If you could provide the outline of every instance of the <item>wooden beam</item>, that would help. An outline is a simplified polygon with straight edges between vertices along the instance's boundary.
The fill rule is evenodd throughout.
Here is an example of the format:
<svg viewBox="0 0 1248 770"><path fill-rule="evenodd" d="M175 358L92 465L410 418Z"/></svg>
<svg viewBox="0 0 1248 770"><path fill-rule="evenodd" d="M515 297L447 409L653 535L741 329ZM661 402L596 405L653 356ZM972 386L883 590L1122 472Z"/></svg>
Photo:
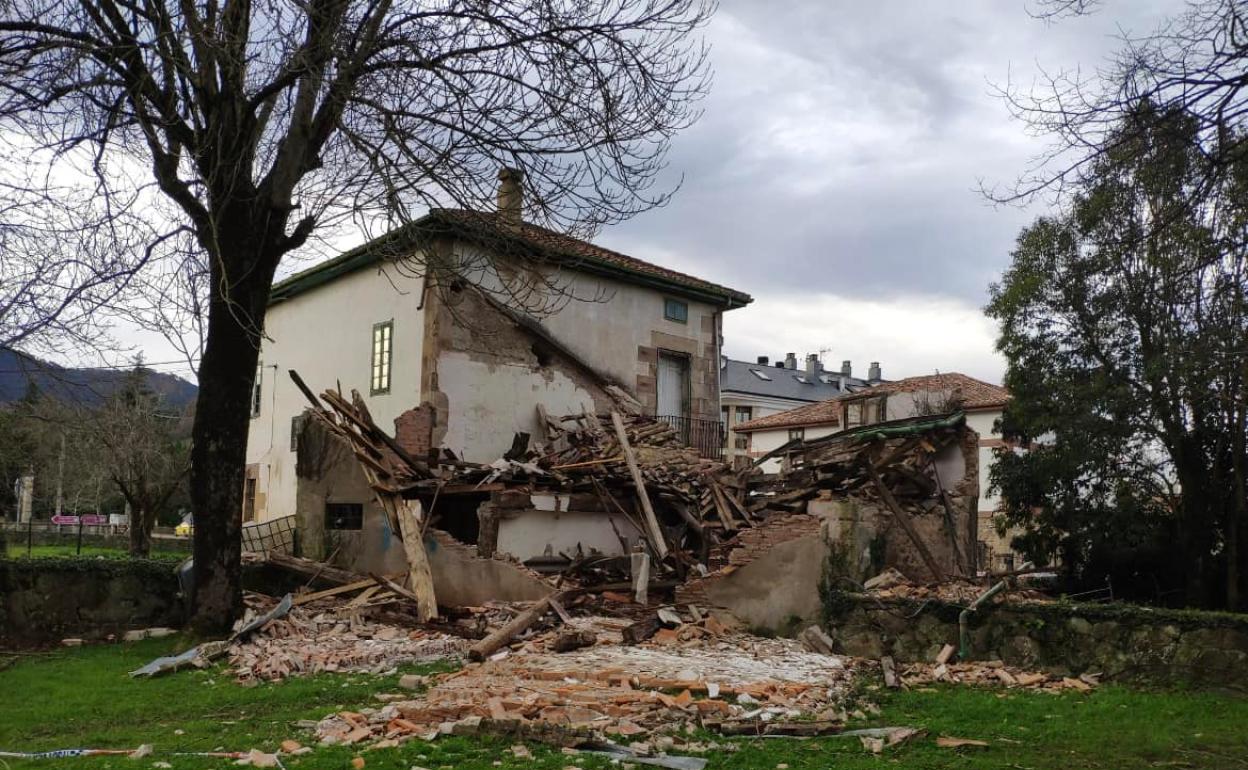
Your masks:
<svg viewBox="0 0 1248 770"><path fill-rule="evenodd" d="M274 551L269 551L266 558L268 563L280 568L306 576L316 578L332 584L341 585L358 582L363 578L359 574L330 566L320 562L293 556Z"/></svg>
<svg viewBox="0 0 1248 770"><path fill-rule="evenodd" d="M353 582L319 591L295 595L292 600L292 604L296 606L321 599L361 590L373 585L373 581L370 579Z"/></svg>
<svg viewBox="0 0 1248 770"><path fill-rule="evenodd" d="M534 624L551 606L552 600L561 603L566 597L576 592L573 590L547 596L535 602L533 606L518 615L502 627L492 633L469 649L469 658L475 661L482 661Z"/></svg>
<svg viewBox="0 0 1248 770"><path fill-rule="evenodd" d="M920 554L926 566L938 582L944 581L945 577L934 557L923 540L918 534L908 516L882 481L874 466L867 462L866 467L871 478L882 500L892 513Z"/></svg>
<svg viewBox="0 0 1248 770"><path fill-rule="evenodd" d="M417 617L422 623L437 618L438 612L431 569L425 549L420 521L421 505L419 501L410 501L395 497L401 536L409 567L409 584L418 606Z"/></svg>
<svg viewBox="0 0 1248 770"><path fill-rule="evenodd" d="M632 448L629 442L623 420L619 412L612 410L611 417L621 450L632 477L643 512L648 533L653 541L652 547L660 559L666 558L669 550L647 492L642 475Z"/></svg>

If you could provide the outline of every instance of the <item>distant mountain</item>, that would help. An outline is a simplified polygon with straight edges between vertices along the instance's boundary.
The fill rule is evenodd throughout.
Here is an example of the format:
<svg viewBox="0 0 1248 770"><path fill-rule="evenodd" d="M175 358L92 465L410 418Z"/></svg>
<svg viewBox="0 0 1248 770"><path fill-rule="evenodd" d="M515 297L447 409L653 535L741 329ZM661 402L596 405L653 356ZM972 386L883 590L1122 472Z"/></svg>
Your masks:
<svg viewBox="0 0 1248 770"><path fill-rule="evenodd" d="M41 392L66 401L89 405L99 404L119 388L128 374L128 370L78 368L68 368L38 359L11 349L0 347L0 405L16 402L25 396L32 384ZM197 385L174 375L147 370L147 386L163 396L164 403L170 408L179 411L194 401L197 395Z"/></svg>

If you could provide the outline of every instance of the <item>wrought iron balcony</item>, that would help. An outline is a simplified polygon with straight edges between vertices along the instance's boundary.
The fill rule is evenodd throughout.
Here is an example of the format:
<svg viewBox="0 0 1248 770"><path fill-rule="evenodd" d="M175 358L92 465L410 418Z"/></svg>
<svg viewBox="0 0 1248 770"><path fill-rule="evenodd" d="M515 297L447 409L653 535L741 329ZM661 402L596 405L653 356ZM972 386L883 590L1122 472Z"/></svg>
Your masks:
<svg viewBox="0 0 1248 770"><path fill-rule="evenodd" d="M725 433L721 422L717 420L697 419L681 415L657 415L655 419L671 425L675 430L678 438L687 446L696 450L699 456L705 459L722 460L724 456Z"/></svg>

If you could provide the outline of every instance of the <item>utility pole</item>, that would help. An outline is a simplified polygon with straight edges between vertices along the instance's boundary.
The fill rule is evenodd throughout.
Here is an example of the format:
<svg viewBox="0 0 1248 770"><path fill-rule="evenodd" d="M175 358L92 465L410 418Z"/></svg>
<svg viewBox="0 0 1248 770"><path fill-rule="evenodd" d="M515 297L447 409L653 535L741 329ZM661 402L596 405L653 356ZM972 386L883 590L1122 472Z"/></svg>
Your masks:
<svg viewBox="0 0 1248 770"><path fill-rule="evenodd" d="M66 440L65 433L62 432L58 462L58 470L55 500L55 515L60 516L63 511L63 486L64 466L66 447Z"/></svg>

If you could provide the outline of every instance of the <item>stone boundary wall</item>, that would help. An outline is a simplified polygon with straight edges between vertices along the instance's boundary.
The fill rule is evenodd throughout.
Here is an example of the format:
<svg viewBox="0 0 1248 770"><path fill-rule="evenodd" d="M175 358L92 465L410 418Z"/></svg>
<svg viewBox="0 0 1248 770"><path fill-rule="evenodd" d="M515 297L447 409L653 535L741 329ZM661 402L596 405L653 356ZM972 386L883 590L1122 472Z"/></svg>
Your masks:
<svg viewBox="0 0 1248 770"><path fill-rule="evenodd" d="M973 614L969 621L972 659L1001 660L1010 665L1068 675L1098 671L1108 679L1167 686L1201 685L1248 691L1248 615L1149 608L1135 605L1047 603L995 603ZM944 644L958 644L958 616L963 607L942 602L905 599L879 599L866 595L830 591L824 598L826 626L840 652L873 659L890 654L897 662L932 661Z"/></svg>
<svg viewBox="0 0 1248 770"><path fill-rule="evenodd" d="M16 644L45 644L69 637L100 639L133 628L181 625L185 616L173 563L168 561L74 558L40 558L36 559L0 559L0 640Z"/></svg>

